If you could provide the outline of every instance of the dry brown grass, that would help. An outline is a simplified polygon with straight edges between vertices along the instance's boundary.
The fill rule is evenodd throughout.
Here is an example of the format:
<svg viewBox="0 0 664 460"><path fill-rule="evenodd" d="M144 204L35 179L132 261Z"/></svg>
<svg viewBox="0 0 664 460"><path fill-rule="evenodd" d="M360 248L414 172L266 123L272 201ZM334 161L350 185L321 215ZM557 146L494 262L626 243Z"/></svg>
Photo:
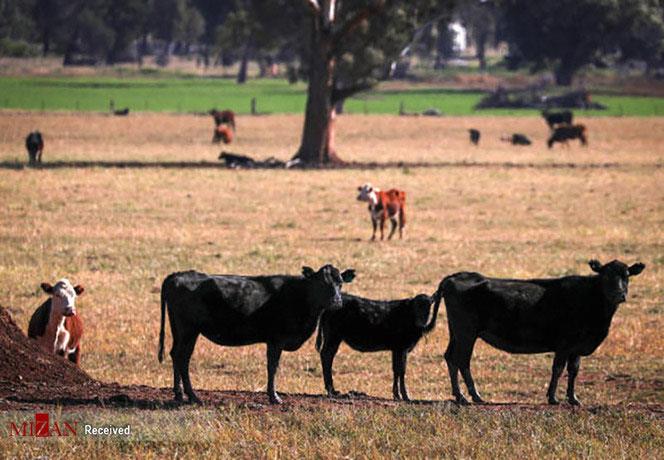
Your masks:
<svg viewBox="0 0 664 460"><path fill-rule="evenodd" d="M592 357L582 360L578 395L587 404L663 403L664 317L664 170L664 119L588 119L591 147L547 150L543 144L546 128L541 120L518 118L422 119L354 116L340 118L339 149L347 160L474 161L548 164L552 162L617 163L617 167L590 169L463 167L326 171L250 171L175 169L4 170L0 174L0 280L0 304L9 306L18 323L23 325L44 297L38 283L66 276L88 289L80 301L80 313L87 324L82 365L95 378L156 386L171 385L170 361L161 367L156 361L160 282L170 272L191 268L217 273L297 273L302 265L319 266L328 262L357 269L358 276L348 291L372 298L397 298L434 290L442 277L458 270L476 270L496 276L537 277L589 272L588 258L642 260L648 267L633 283L629 301L618 310L609 338ZM220 148L210 145L212 121L201 117L146 115L118 118L90 115L5 113L0 116L0 161L24 160L23 137L28 130L39 126L46 138L45 160L214 160ZM550 365L549 355L519 356L505 354L479 343L473 361L478 388L491 401L543 402ZM191 372L195 388L265 390L264 346L221 348L201 339L194 355ZM405 240L369 244L370 226L365 206L355 201L356 186L368 180L379 186L397 186L408 191L408 221ZM295 149L300 128L300 116L240 117L235 151L287 159ZM444 312L435 331L412 352L407 377L413 398L447 400L450 392L442 356L448 335ZM391 367L387 353L359 354L342 345L334 365L337 388L390 397ZM277 386L283 392L322 393L321 367L311 339L299 352L284 354ZM514 148L496 140L502 132L524 131L537 141L533 148ZM468 145L465 127L480 126L485 137L479 149ZM389 429L392 415L377 418ZM263 426L253 418L256 432Z"/></svg>

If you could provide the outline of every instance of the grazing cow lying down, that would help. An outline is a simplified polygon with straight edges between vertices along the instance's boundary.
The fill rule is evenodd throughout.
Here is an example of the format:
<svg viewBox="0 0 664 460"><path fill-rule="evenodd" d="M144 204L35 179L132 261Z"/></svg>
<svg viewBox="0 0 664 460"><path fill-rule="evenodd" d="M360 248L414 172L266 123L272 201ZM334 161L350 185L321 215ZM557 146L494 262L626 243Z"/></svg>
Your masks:
<svg viewBox="0 0 664 460"><path fill-rule="evenodd" d="M565 110L560 112L554 112L542 111L542 115L549 127L553 130L556 125L571 125L573 118L573 114L570 110Z"/></svg>
<svg viewBox="0 0 664 460"><path fill-rule="evenodd" d="M555 353L551 378L547 393L549 404L557 404L556 393L558 381L566 365L568 372L567 398L570 404L579 405L574 386L580 363L580 357L592 354L608 335L612 319L619 305L627 299L629 278L642 272L646 265L639 263L628 266L617 260L604 265L593 259L589 263L596 276L568 276L560 278L523 280L490 278L477 273L462 272L446 277L441 285L447 311L450 340L445 355L450 376L453 395L458 403L468 404L459 387L458 376L459 370L474 402L483 402L475 387L470 368L471 357L475 341L479 338L496 348L512 353Z"/></svg>
<svg viewBox="0 0 664 460"><path fill-rule="evenodd" d="M39 131L35 131L28 134L25 141L26 148L28 152L30 164L41 163L42 161L42 154L44 146L43 137Z"/></svg>
<svg viewBox="0 0 664 460"><path fill-rule="evenodd" d="M158 359L163 361L165 311L167 307L173 339L171 355L173 363L175 401L182 401L182 384L190 402L200 402L193 390L189 374L189 364L198 336L202 335L218 345L239 346L260 343L267 343L268 396L271 403L282 402L275 390L274 380L282 351L296 351L313 334L321 314L324 310L341 308L341 284L351 282L355 275L353 269L341 273L333 265L325 265L316 272L308 267L303 267L302 276L273 275L269 276L210 275L193 271L173 273L164 280L161 292L161 323Z"/></svg>
<svg viewBox="0 0 664 460"><path fill-rule="evenodd" d="M370 203L368 207L370 212L373 229L371 240L375 240L377 224L380 222L381 241L384 239L384 229L385 221L389 218L392 225L388 240L391 239L397 227L397 217L398 215L399 235L400 240L403 234L403 228L406 222L405 214L406 192L396 189L391 189L386 191L382 191L368 183L358 187L359 194L356 200Z"/></svg>
<svg viewBox="0 0 664 460"><path fill-rule="evenodd" d="M355 350L363 352L392 351L393 385L393 396L395 400L409 401L405 383L406 366L408 353L414 348L422 336L432 331L435 326L441 297L438 291L433 297L423 294L408 299L388 301L373 300L347 294L342 294L343 307L338 310L324 312L321 317L315 346L320 353L325 385L328 397L340 394L334 389L332 373L332 364L339 346L343 341ZM432 313L430 307L435 302Z"/></svg>
<svg viewBox="0 0 664 460"><path fill-rule="evenodd" d="M567 141L571 139L579 139L582 146L583 145L587 145L586 128L583 124L577 124L579 125L567 126L561 126L556 128L547 142L548 147L551 148L555 142L559 142L568 145Z"/></svg>
<svg viewBox="0 0 664 460"><path fill-rule="evenodd" d="M520 145L525 146L533 144L531 141L526 135L518 133L513 133L515 134L501 136L501 141L508 142L514 145Z"/></svg>
<svg viewBox="0 0 664 460"><path fill-rule="evenodd" d="M214 131L212 142L215 143L222 141L226 144L231 143L234 137L233 130L226 125L223 124L216 127Z"/></svg>
<svg viewBox="0 0 664 460"><path fill-rule="evenodd" d="M48 353L54 353L65 357L78 365L80 361L81 346L80 341L83 330L83 326L80 316L76 313L75 303L76 297L84 292L84 288L80 285L74 286L66 279L61 279L53 286L47 283L42 283L41 287L50 297L33 314L28 325L28 337L36 339L42 349Z"/></svg>
<svg viewBox="0 0 664 460"><path fill-rule="evenodd" d="M210 109L209 114L213 116L216 127L222 124L226 124L230 126L233 131L235 131L235 115L233 111L229 110L225 110L219 111L215 109Z"/></svg>
<svg viewBox="0 0 664 460"><path fill-rule="evenodd" d="M469 131L470 142L475 145L478 145L479 143L480 138L481 134L479 130L470 128Z"/></svg>

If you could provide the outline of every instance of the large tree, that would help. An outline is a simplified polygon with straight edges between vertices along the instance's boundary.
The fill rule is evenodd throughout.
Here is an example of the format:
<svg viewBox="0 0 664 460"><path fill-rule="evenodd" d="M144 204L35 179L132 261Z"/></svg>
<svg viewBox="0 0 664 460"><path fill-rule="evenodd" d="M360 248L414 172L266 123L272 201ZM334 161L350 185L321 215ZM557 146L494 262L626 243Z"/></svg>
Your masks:
<svg viewBox="0 0 664 460"><path fill-rule="evenodd" d="M414 30L421 24L439 14L439 10L450 8L452 1L420 0L389 1L379 0L306 0L308 29L303 40L308 46L308 60L307 64L308 85L304 124L300 147L294 157L306 165L342 162L336 151L334 143L336 106L345 99L376 84L379 78L385 74L385 70L398 56L404 45L408 43Z"/></svg>
<svg viewBox="0 0 664 460"><path fill-rule="evenodd" d="M507 37L511 45L515 47L525 60L533 64L535 69L552 67L557 84L567 86L571 84L574 76L582 67L606 55L621 54L621 50L631 49L630 54L636 54L633 44L661 42L661 36L652 35L652 30L661 27L662 2L658 0L562 0L537 2L529 0L503 0L499 3L503 8ZM659 14L659 20L652 20ZM644 29L645 23L650 29ZM642 36L648 30L647 37Z"/></svg>

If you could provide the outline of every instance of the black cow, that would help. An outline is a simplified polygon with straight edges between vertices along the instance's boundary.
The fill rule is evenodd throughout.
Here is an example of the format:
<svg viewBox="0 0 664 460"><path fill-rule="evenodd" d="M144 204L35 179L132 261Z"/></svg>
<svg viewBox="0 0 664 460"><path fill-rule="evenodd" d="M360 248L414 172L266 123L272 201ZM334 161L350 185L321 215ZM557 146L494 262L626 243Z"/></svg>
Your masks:
<svg viewBox="0 0 664 460"><path fill-rule="evenodd" d="M117 116L126 116L129 114L130 110L127 106L126 108L119 110L114 110L113 114Z"/></svg>
<svg viewBox="0 0 664 460"><path fill-rule="evenodd" d="M515 133L510 136L506 135L501 137L501 140L507 142L511 143L513 145L521 145L525 146L533 144L531 141L525 134Z"/></svg>
<svg viewBox="0 0 664 460"><path fill-rule="evenodd" d="M28 134L25 141L26 148L28 152L29 158L29 164L33 165L42 162L42 155L44 144L43 137L39 131L35 131Z"/></svg>
<svg viewBox="0 0 664 460"><path fill-rule="evenodd" d="M470 142L475 145L478 145L479 143L480 138L481 134L479 130L471 128L472 129L469 129Z"/></svg>
<svg viewBox="0 0 664 460"><path fill-rule="evenodd" d="M608 335L612 319L620 303L626 300L629 278L639 274L646 266L640 262L630 266L616 260L604 265L592 259L588 264L597 275L525 280L488 278L478 273L461 272L445 278L441 285L447 311L450 340L445 354L454 397L459 404L469 403L459 389L458 375L460 371L474 402L483 402L475 387L470 368L471 356L475 342L478 337L500 350L525 354L555 352L552 374L547 393L549 404L557 404L556 391L558 381L566 364L568 371L567 398L570 404L579 405L574 386L580 363L580 357L592 354Z"/></svg>
<svg viewBox="0 0 664 460"><path fill-rule="evenodd" d="M566 110L559 112L554 112L542 111L542 115L552 131L555 127L555 126L560 124L567 125L571 125L573 118L573 114L570 110Z"/></svg>
<svg viewBox="0 0 664 460"><path fill-rule="evenodd" d="M192 388L189 375L189 363L199 334L220 345L238 346L259 343L267 343L268 395L271 403L282 402L275 390L274 379L282 351L296 351L313 334L321 313L328 309L340 308L342 303L340 291L343 283L351 282L355 275L353 269L340 273L333 265L325 265L316 272L308 267L303 267L302 276L289 276L285 275L263 276L211 275L194 271L173 273L163 281L161 293L161 323L158 359L163 362L165 310L167 306L173 339L171 354L174 373L174 394L176 402L182 400L181 382L190 402L200 402Z"/></svg>
<svg viewBox="0 0 664 460"><path fill-rule="evenodd" d="M579 139L582 146L583 145L587 145L586 128L583 124L577 124L579 125L567 126L562 126L555 128L551 136L547 142L548 147L551 148L555 142L560 142L567 146L567 141L571 139Z"/></svg>
<svg viewBox="0 0 664 460"><path fill-rule="evenodd" d="M409 400L405 382L407 355L416 345L422 336L432 331L435 326L439 306L442 298L440 293L436 292L433 297L423 294L408 299L389 301L378 301L342 293L343 307L338 310L324 312L321 318L316 343L316 347L320 354L324 377L325 386L328 396L334 396L340 394L333 388L332 366L335 355L341 342L345 342L353 349L363 352L392 351L393 385L393 396L395 400ZM430 306L435 301L431 319L429 322Z"/></svg>

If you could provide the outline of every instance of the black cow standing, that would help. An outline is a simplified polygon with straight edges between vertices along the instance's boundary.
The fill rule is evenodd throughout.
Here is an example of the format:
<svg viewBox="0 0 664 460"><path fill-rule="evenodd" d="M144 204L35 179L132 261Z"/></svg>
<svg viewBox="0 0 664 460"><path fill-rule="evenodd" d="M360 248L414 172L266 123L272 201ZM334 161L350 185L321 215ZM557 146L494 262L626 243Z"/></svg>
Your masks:
<svg viewBox="0 0 664 460"><path fill-rule="evenodd" d="M163 362L165 310L168 309L173 341L171 355L173 363L175 400L182 401L182 384L190 402L200 402L193 390L189 375L189 363L199 334L220 345L239 346L260 343L267 343L268 395L271 403L282 402L275 390L274 379L282 351L296 351L313 334L321 313L326 310L341 307L341 288L343 283L351 282L355 275L353 269L340 273L333 265L325 265L316 272L308 267L303 267L303 276L274 275L267 276L210 275L194 271L173 273L163 281L161 293L161 323L158 359Z"/></svg>
<svg viewBox="0 0 664 460"><path fill-rule="evenodd" d="M544 110L546 111L542 111L542 115L550 129L553 130L556 125L571 125L573 118L573 113L568 110L557 112L551 112Z"/></svg>
<svg viewBox="0 0 664 460"><path fill-rule="evenodd" d="M42 155L44 144L43 137L39 131L35 131L28 134L25 141L26 148L28 152L29 158L29 164L33 165L42 162Z"/></svg>
<svg viewBox="0 0 664 460"><path fill-rule="evenodd" d="M629 266L616 260L604 265L592 259L588 264L597 275L589 276L567 276L562 278L521 280L489 278L477 273L462 272L447 277L440 283L447 311L450 339L445 355L450 376L453 395L458 403L468 404L459 387L457 375L460 371L474 402L483 402L475 387L470 368L471 357L475 341L480 338L494 347L507 352L528 354L554 352L552 372L547 394L549 404L557 404L556 393L558 381L566 365L568 370L567 398L570 404L579 405L574 387L580 364L580 357L592 354L608 335L612 319L619 305L627 299L629 278L642 272L646 265L639 263Z"/></svg>
<svg viewBox="0 0 664 460"><path fill-rule="evenodd" d="M555 128L547 142L548 148L552 148L554 143L558 142L568 146L567 140L579 139L582 146L586 146L588 142L586 132L586 127L580 123L576 125L568 126L560 126Z"/></svg>
<svg viewBox="0 0 664 460"><path fill-rule="evenodd" d="M388 301L373 300L342 293L343 307L338 310L324 312L321 317L316 343L316 347L320 354L324 377L325 386L328 396L334 396L339 394L334 388L332 373L332 366L334 358L341 342L345 342L355 350L363 352L392 351L393 385L393 396L395 400L409 401L405 383L406 362L408 354L416 345L421 337L434 329L440 303L442 298L440 292L436 292L433 297L423 294L408 299ZM429 317L433 301L435 303L430 322Z"/></svg>
<svg viewBox="0 0 664 460"><path fill-rule="evenodd" d="M479 144L481 134L479 130L472 128L468 130L469 132L470 142L475 145Z"/></svg>

